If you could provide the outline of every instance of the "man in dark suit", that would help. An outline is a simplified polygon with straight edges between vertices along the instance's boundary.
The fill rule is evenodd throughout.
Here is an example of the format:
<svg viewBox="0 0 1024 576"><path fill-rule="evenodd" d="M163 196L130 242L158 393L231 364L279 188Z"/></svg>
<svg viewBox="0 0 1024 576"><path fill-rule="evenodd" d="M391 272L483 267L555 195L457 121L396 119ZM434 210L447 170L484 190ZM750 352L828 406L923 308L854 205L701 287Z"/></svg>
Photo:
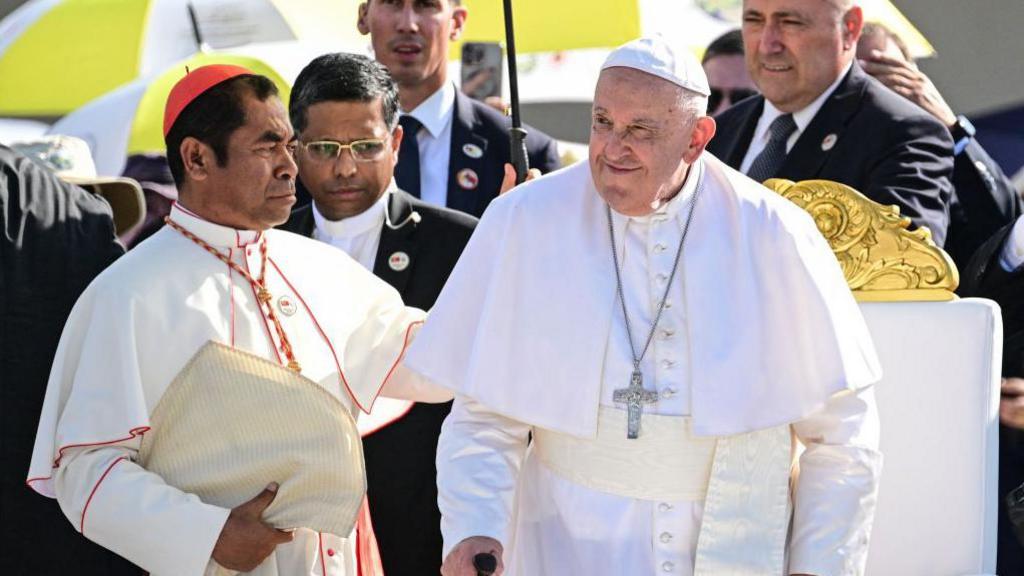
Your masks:
<svg viewBox="0 0 1024 576"><path fill-rule="evenodd" d="M474 229L477 219L460 212L425 203L394 187L392 175L404 134L398 123L397 89L384 66L365 57L346 54L329 54L315 59L300 74L293 89L289 110L298 141L296 157L300 178L313 197L313 203L296 210L281 228L336 245L399 291L407 305L429 309L434 303ZM389 576L439 574L442 546L437 498L435 459L438 434L452 403L401 405L394 422L380 421L378 430L363 434L370 509L385 573ZM379 405L371 416L379 418Z"/></svg>
<svg viewBox="0 0 1024 576"><path fill-rule="evenodd" d="M359 6L358 26L361 33L370 35L376 59L387 67L398 85L401 107L404 113L400 121L406 132L395 177L399 187L431 204L446 206L479 217L503 187L506 176L505 164L510 162L509 120L495 110L460 93L446 75L450 42L461 34L469 11L457 0L367 0ZM559 167L557 147L552 138L528 127L527 150L530 167L546 173Z"/></svg>
<svg viewBox="0 0 1024 576"><path fill-rule="evenodd" d="M1013 222L1024 212L1024 204L1010 180L974 137L975 129L965 116L956 114L927 75L918 69L906 46L898 36L881 24L871 23L865 26L864 33L858 42L857 58L864 70L894 91L925 110L946 126L954 140L954 169L952 177L954 192L950 205L950 223L945 249L961 269L966 267L970 258L981 245L1000 229Z"/></svg>
<svg viewBox="0 0 1024 576"><path fill-rule="evenodd" d="M996 301L1002 309L1003 333L1002 396L1000 406L999 475L998 504L998 537L997 574L1024 574L1024 296L1024 216L1016 221L1006 226L981 246L961 276L963 282L960 291L963 295L988 298ZM1011 507L1016 510L1017 526L1013 527ZM1007 502L1007 496L1016 489L1014 503Z"/></svg>
<svg viewBox="0 0 1024 576"><path fill-rule="evenodd" d="M125 251L116 238L112 209L100 196L66 182L24 155L0 144L0 255L0 463L0 574L111 576L143 573L136 566L84 538L67 521L56 502L33 493L25 483L50 369L65 321L82 291L93 279ZM54 154L65 161L74 156Z"/></svg>
<svg viewBox="0 0 1024 576"><path fill-rule="evenodd" d="M718 129L707 150L759 182L775 176L792 180L829 179L851 186L877 202L896 205L917 226L928 226L936 243L942 246L948 226L954 146L948 129L930 115L868 76L854 60L857 42L863 23L862 11L850 0L744 0L743 29L747 66L762 95L743 101L716 118Z"/></svg>

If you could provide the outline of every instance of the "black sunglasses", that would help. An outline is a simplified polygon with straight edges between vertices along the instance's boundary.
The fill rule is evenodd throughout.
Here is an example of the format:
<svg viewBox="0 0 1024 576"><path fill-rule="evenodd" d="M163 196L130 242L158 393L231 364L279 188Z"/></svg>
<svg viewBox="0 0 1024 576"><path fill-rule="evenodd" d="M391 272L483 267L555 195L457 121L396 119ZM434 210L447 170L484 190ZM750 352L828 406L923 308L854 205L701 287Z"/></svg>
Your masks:
<svg viewBox="0 0 1024 576"><path fill-rule="evenodd" d="M758 94L757 90L745 88L724 89L716 88L710 88L710 94L708 98L708 108L709 112L715 112L723 101L723 98L727 98L731 106L744 99Z"/></svg>

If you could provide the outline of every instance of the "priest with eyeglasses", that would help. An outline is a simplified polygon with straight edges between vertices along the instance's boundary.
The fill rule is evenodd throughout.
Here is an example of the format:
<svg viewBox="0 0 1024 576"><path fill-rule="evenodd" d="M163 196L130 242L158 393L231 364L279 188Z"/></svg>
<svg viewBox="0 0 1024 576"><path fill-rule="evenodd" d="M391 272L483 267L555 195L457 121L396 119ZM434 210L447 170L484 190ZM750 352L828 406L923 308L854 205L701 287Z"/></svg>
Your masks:
<svg viewBox="0 0 1024 576"><path fill-rule="evenodd" d="M610 53L599 75L593 105L589 160L520 186L491 204L406 359L406 366L455 391L455 405L442 430L437 457L445 576L475 576L479 554L496 556L499 574L529 576L653 574L854 575L864 571L881 467L878 417L872 388L881 371L867 328L830 248L807 213L703 151L716 129L707 113L708 80L687 48L654 36L631 42Z"/></svg>

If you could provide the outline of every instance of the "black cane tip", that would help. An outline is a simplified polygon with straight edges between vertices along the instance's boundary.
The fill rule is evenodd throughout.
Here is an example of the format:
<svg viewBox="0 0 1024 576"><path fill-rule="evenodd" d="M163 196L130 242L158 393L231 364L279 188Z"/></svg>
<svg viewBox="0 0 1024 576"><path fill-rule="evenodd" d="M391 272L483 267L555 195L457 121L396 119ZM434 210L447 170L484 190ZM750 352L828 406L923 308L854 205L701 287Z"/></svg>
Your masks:
<svg viewBox="0 0 1024 576"><path fill-rule="evenodd" d="M496 571L497 565L497 559L492 553L479 553L474 556L473 563L474 567L480 576L490 576Z"/></svg>

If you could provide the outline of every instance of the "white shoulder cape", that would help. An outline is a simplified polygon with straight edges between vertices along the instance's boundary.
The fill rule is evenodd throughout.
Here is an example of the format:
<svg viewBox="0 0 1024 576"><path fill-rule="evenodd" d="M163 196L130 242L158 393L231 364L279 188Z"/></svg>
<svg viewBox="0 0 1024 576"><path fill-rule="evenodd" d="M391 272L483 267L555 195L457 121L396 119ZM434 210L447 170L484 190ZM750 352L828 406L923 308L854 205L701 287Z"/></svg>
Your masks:
<svg viewBox="0 0 1024 576"><path fill-rule="evenodd" d="M605 205L593 185L589 163L582 162L528 183L490 205L406 358L406 366L505 415L528 424L583 437L596 436L604 355L615 305L615 276L607 233ZM691 366L693 430L698 435L731 435L798 421L819 408L833 393L867 386L881 378L881 371L868 331L834 255L809 216L798 207L704 153L704 190L698 200L683 256Z"/></svg>

